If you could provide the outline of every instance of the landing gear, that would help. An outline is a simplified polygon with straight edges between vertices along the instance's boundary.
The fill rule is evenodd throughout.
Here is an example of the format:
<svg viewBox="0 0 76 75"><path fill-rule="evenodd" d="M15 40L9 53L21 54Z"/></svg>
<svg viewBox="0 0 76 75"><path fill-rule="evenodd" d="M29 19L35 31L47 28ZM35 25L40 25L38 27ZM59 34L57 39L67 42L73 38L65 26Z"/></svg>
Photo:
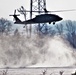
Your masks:
<svg viewBox="0 0 76 75"><path fill-rule="evenodd" d="M51 24L51 22L48 23Z"/></svg>
<svg viewBox="0 0 76 75"><path fill-rule="evenodd" d="M55 25L55 22L53 22L53 25Z"/></svg>

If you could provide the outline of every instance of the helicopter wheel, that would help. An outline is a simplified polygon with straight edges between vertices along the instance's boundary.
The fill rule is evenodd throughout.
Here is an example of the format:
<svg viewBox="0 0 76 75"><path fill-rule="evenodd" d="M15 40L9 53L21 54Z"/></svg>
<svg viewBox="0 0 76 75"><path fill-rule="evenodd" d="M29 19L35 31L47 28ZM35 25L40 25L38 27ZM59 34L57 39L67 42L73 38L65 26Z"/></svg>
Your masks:
<svg viewBox="0 0 76 75"><path fill-rule="evenodd" d="M51 24L51 22L48 23Z"/></svg>
<svg viewBox="0 0 76 75"><path fill-rule="evenodd" d="M53 22L53 25L55 25L55 22Z"/></svg>

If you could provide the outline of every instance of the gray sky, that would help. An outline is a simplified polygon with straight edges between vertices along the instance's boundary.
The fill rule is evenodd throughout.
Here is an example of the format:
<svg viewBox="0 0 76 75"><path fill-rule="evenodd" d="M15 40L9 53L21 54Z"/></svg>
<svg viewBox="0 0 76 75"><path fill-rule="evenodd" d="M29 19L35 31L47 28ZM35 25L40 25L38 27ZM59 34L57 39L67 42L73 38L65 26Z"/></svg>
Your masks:
<svg viewBox="0 0 76 75"><path fill-rule="evenodd" d="M30 2L30 0L0 0L0 18L3 17L7 19L12 20L9 16L9 14L13 13L14 9L20 8L20 6L24 6L25 8L29 10ZM47 6L47 9L50 10L63 10L72 9L76 9L76 0L46 0L47 4L46 2ZM71 11L73 12L68 12L54 13L57 14L60 16L64 18L64 20L68 20L66 19L72 20L76 20L76 11Z"/></svg>

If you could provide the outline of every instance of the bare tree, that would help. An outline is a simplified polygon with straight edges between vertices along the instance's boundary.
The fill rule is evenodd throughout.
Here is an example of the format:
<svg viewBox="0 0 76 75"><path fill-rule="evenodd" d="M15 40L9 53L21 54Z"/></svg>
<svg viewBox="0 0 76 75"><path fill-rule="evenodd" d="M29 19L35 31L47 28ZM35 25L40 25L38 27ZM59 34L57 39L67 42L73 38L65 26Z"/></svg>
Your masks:
<svg viewBox="0 0 76 75"><path fill-rule="evenodd" d="M55 26L60 36L63 32L63 25L61 24L58 25L58 24Z"/></svg>
<svg viewBox="0 0 76 75"><path fill-rule="evenodd" d="M75 32L76 28L72 21L70 20L69 19L66 23L66 27L68 32L70 33Z"/></svg>
<svg viewBox="0 0 76 75"><path fill-rule="evenodd" d="M0 21L0 33L8 32L11 31L12 23L9 21L3 18L1 18Z"/></svg>
<svg viewBox="0 0 76 75"><path fill-rule="evenodd" d="M7 75L8 69L4 70L3 69L3 74L1 75Z"/></svg>
<svg viewBox="0 0 76 75"><path fill-rule="evenodd" d="M73 23L73 22L69 20L70 21L67 21L66 25L68 34L67 32L67 39L74 48L76 48L76 32L75 34L76 30L76 27Z"/></svg>
<svg viewBox="0 0 76 75"><path fill-rule="evenodd" d="M60 73L59 71L60 75L63 75L64 71L60 71Z"/></svg>

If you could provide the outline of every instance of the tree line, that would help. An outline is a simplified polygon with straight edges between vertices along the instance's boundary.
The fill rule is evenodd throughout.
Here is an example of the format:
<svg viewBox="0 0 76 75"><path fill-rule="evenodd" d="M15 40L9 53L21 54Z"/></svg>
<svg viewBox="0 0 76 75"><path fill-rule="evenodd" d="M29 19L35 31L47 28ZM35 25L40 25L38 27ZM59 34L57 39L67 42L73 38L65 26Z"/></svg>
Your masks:
<svg viewBox="0 0 76 75"><path fill-rule="evenodd" d="M73 48L76 48L76 21L67 20L65 21L60 22L62 23L58 23L55 25L46 25L41 28L41 31L39 28L39 32L44 35L49 35L51 37L60 35L61 36L65 37L65 39L67 39ZM3 34L9 35L13 30L13 29L12 26L13 28L13 23L10 21L6 19L2 18L0 20L0 32L1 36ZM13 34L17 36L20 36L20 34L18 30L19 29L15 29ZM34 30L35 34L37 31L36 31L38 28L38 26L35 26Z"/></svg>

